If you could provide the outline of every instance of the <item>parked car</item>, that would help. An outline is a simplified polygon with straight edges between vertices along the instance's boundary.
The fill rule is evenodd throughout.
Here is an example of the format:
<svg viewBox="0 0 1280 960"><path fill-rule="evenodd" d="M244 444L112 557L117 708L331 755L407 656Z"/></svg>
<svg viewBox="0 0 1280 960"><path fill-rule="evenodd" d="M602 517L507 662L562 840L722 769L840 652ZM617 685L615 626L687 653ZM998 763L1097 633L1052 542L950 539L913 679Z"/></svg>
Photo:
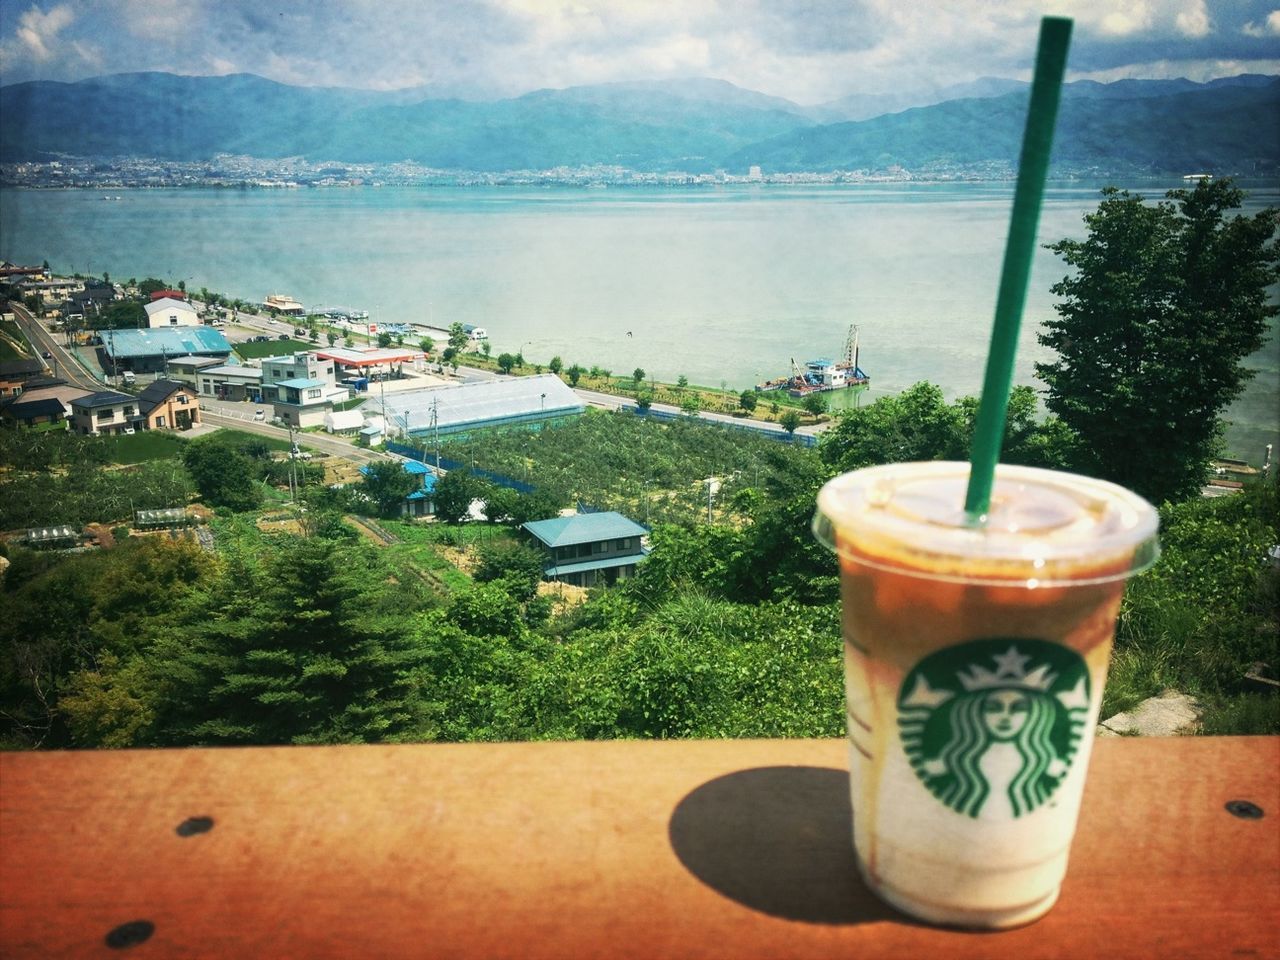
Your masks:
<svg viewBox="0 0 1280 960"><path fill-rule="evenodd" d="M52 352L45 350L42 355L44 359L52 359Z"/></svg>
<svg viewBox="0 0 1280 960"><path fill-rule="evenodd" d="M265 412L262 408L255 411L254 420L257 421L265 421Z"/></svg>
<svg viewBox="0 0 1280 960"><path fill-rule="evenodd" d="M283 333L278 335L277 339L281 341L287 341L291 339L291 335L287 333Z"/></svg>

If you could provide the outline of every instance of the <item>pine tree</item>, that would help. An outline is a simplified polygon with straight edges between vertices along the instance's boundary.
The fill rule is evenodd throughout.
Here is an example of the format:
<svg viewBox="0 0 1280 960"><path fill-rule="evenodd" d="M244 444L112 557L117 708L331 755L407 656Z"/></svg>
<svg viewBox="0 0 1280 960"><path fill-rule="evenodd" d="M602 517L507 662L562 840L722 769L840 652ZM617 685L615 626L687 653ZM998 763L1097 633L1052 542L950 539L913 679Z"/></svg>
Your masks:
<svg viewBox="0 0 1280 960"><path fill-rule="evenodd" d="M167 686L166 738L176 743L249 744L376 742L400 738L431 739L426 706L418 690L426 654L414 643L389 588L387 573L364 545L337 546L330 540L287 538L262 561L248 555L232 556L218 584L188 609L174 640L158 646Z"/></svg>

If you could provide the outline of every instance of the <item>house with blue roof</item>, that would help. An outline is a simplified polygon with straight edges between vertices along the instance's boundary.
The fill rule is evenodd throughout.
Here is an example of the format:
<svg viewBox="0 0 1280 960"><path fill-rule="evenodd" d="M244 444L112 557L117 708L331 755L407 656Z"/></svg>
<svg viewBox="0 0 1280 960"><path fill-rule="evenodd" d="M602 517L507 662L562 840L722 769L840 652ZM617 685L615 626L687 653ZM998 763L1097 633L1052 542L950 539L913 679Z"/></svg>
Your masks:
<svg viewBox="0 0 1280 960"><path fill-rule="evenodd" d="M574 515L524 523L521 527L544 552L544 578L583 587L610 585L635 575L637 565L649 553L641 540L649 531L616 511Z"/></svg>
<svg viewBox="0 0 1280 960"><path fill-rule="evenodd" d="M422 517L435 515L434 495L438 478L434 468L416 460L408 460L401 463L405 473L419 479L419 486L407 495L401 507L401 515L408 517ZM370 469L366 466L360 468L361 474L367 474Z"/></svg>

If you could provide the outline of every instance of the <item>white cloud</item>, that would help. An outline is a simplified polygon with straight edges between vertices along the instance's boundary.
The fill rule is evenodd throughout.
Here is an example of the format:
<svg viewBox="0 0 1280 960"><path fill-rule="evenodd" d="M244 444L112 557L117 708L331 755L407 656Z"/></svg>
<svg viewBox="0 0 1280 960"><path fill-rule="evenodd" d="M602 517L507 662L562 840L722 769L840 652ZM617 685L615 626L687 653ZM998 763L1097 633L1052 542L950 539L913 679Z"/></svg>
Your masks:
<svg viewBox="0 0 1280 960"><path fill-rule="evenodd" d="M1195 0L1188 9L1178 12L1175 17L1175 23L1179 32L1185 36L1194 38L1206 36L1211 32L1211 24L1207 8L1203 0Z"/></svg>
<svg viewBox="0 0 1280 960"><path fill-rule="evenodd" d="M75 15L67 5L57 5L45 13L34 5L21 16L15 34L17 39L30 57L40 62L48 61L54 57L59 33L74 21Z"/></svg>
<svg viewBox="0 0 1280 960"><path fill-rule="evenodd" d="M1248 36L1258 38L1262 38L1270 36L1280 36L1280 10L1275 10L1270 12L1265 21L1260 25L1251 21L1244 24L1241 31Z"/></svg>

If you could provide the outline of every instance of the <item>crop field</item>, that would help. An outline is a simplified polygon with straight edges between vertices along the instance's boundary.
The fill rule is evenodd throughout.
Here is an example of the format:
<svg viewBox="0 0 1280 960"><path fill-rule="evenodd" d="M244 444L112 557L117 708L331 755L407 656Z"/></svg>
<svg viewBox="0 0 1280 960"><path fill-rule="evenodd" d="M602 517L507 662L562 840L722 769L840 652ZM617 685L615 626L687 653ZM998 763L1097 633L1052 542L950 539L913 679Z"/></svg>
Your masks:
<svg viewBox="0 0 1280 960"><path fill-rule="evenodd" d="M174 433L155 431L145 431L129 435L105 437L101 441L108 452L109 462L128 465L151 461L178 458L183 441Z"/></svg>
<svg viewBox="0 0 1280 960"><path fill-rule="evenodd" d="M643 523L684 522L708 516L708 480L712 489L711 512L718 518L734 512L734 495L745 488L766 486L787 472L787 464L808 462L817 456L811 450L790 445L744 430L736 430L686 418L662 423L628 413L589 410L581 418L537 432L510 431L485 434L443 446L443 456L466 463L474 460L479 467L562 494L568 502L579 501L602 509L617 510Z"/></svg>

